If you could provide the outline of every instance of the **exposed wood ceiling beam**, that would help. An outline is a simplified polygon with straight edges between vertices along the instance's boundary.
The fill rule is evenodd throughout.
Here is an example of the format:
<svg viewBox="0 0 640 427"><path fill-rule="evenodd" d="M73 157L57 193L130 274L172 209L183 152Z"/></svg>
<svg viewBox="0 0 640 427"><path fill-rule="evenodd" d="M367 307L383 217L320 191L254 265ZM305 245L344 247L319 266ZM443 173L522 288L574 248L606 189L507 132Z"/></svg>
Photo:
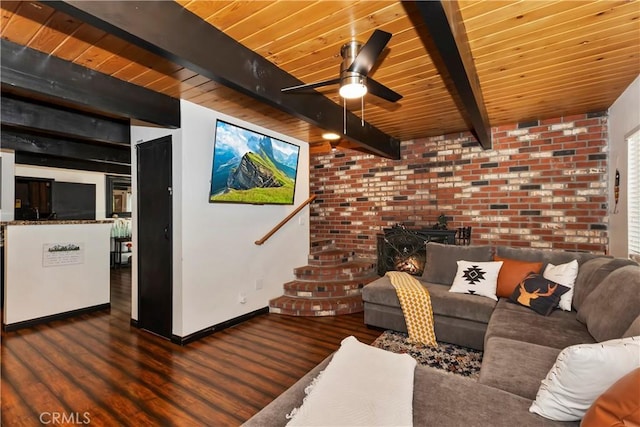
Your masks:
<svg viewBox="0 0 640 427"><path fill-rule="evenodd" d="M348 112L346 121L347 133L343 134L343 112L341 107L326 97L316 93L303 93L289 94L281 92L281 88L298 85L302 82L201 19L175 2L117 1L110 2L66 1L53 1L46 4L67 14L198 73L320 128L336 132L372 152L388 158L400 159L400 142L367 123L361 126L360 118Z"/></svg>
<svg viewBox="0 0 640 427"><path fill-rule="evenodd" d="M111 119L53 107L9 96L3 94L0 103L1 123L5 125L33 130L49 134L106 143L124 145L129 149L130 145L130 126L128 121Z"/></svg>
<svg viewBox="0 0 640 427"><path fill-rule="evenodd" d="M465 110L461 112L471 131L483 148L488 149L492 148L490 125L480 86L478 77L470 50L467 35L457 1L416 1L415 3L426 26L442 63L446 69L446 73L450 79ZM431 56L435 53L430 51Z"/></svg>
<svg viewBox="0 0 640 427"><path fill-rule="evenodd" d="M62 158L39 153L33 153L22 151L16 151L15 156L15 163L18 164L67 169L83 170L88 171L101 172L109 174L131 175L131 166L127 165L101 162L97 162L81 159Z"/></svg>
<svg viewBox="0 0 640 427"><path fill-rule="evenodd" d="M97 72L72 63L2 39L1 46L2 57L0 75L3 90L25 94L36 94L41 97L57 102L62 101L67 104L84 108L90 111L98 111L117 116L130 118L172 128L180 128L180 104L179 100Z"/></svg>
<svg viewBox="0 0 640 427"><path fill-rule="evenodd" d="M58 138L54 136L50 136L34 135L30 133L19 130L9 128L2 126L2 147L12 149L17 152L30 153L34 155L40 155L53 156L61 158L79 160L84 160L88 162L107 163L111 163L122 166L129 167L131 160L131 154L130 147L111 145L97 144L81 141L71 141L66 138Z"/></svg>

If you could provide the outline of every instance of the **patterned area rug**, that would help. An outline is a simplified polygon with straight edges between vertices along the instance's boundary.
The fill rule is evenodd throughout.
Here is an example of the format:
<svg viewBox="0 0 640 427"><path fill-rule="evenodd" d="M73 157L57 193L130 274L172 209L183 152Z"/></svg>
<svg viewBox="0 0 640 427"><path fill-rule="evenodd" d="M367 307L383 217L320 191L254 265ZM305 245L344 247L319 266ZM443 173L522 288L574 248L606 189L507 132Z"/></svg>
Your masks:
<svg viewBox="0 0 640 427"><path fill-rule="evenodd" d="M404 333L387 330L371 344L372 346L397 353L405 353L410 355L420 364L444 370L448 372L476 379L479 377L480 370L483 352L468 348L446 343L438 343L439 347L435 348L424 345L418 345L407 342L408 335Z"/></svg>

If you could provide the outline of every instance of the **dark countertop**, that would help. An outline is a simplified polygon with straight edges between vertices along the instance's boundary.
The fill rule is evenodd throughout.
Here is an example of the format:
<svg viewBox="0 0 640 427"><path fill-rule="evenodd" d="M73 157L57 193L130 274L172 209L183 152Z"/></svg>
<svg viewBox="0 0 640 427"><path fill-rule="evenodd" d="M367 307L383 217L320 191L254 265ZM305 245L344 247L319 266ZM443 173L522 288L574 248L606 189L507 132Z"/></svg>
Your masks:
<svg viewBox="0 0 640 427"><path fill-rule="evenodd" d="M107 219L103 220L27 220L5 221L0 221L0 227L9 226L32 225L62 225L85 224L109 224L113 223L114 219Z"/></svg>

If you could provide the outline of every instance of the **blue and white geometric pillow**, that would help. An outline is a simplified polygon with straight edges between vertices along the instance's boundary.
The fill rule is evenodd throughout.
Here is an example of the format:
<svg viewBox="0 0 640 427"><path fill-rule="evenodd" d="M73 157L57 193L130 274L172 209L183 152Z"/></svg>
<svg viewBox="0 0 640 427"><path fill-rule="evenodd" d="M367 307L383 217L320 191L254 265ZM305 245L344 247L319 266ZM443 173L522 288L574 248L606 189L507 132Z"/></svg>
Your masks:
<svg viewBox="0 0 640 427"><path fill-rule="evenodd" d="M503 263L502 261L482 262L467 261L461 260L457 262L457 271L452 285L449 290L449 292L477 295L487 297L497 301L498 299L496 295L497 281L498 275Z"/></svg>

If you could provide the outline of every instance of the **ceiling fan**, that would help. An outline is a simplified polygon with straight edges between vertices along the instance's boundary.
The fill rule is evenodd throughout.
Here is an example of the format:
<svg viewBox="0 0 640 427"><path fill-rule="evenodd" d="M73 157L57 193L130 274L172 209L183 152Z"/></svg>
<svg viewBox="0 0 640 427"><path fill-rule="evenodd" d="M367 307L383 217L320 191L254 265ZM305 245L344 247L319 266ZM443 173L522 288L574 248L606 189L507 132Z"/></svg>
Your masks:
<svg viewBox="0 0 640 427"><path fill-rule="evenodd" d="M379 83L368 76L379 56L392 36L390 33L380 30L375 30L365 44L355 40L348 42L341 47L341 55L343 59L340 69L340 77L323 81L289 87L280 89L284 92L289 92L312 89L333 84L340 84L339 94L346 99L362 98L367 92L394 103L401 99L402 95Z"/></svg>

